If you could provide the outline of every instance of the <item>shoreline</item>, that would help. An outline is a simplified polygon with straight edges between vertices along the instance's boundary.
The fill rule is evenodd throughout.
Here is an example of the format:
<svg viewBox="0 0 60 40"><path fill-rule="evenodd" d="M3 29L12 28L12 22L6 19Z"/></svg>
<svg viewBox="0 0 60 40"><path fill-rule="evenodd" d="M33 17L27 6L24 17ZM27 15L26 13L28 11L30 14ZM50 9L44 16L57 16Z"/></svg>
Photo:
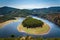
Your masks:
<svg viewBox="0 0 60 40"><path fill-rule="evenodd" d="M43 33L39 32L41 33L37 33L33 31L32 30L30 34L29 30L27 33L26 30L28 29L24 30L23 30L25 27L22 29L21 28L22 24L20 25L18 25L17 30L20 32L24 32L28 34L37 35L44 35L49 33L50 29L50 27L46 24L48 27L48 29L47 30L42 32ZM40 26L39 28L41 29ZM34 33L33 34L33 32L34 32Z"/></svg>
<svg viewBox="0 0 60 40"><path fill-rule="evenodd" d="M9 20L5 22L1 23L0 24L0 28L2 28L6 25L11 23L16 22L19 20L17 19L15 20Z"/></svg>

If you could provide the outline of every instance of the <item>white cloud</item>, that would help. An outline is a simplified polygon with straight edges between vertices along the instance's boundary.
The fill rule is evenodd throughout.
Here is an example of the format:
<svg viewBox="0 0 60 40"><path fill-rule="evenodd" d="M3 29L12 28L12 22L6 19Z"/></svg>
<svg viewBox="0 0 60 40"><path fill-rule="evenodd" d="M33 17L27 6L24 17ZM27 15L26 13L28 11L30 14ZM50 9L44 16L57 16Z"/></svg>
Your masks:
<svg viewBox="0 0 60 40"><path fill-rule="evenodd" d="M19 5L10 6L13 7L20 9L29 9L40 8L47 8L52 6L56 6L58 5L53 5L41 4L23 4Z"/></svg>
<svg viewBox="0 0 60 40"><path fill-rule="evenodd" d="M41 5L32 4L30 5L18 5L17 8L24 9L30 9L39 8L43 8L47 5L43 5L39 4Z"/></svg>

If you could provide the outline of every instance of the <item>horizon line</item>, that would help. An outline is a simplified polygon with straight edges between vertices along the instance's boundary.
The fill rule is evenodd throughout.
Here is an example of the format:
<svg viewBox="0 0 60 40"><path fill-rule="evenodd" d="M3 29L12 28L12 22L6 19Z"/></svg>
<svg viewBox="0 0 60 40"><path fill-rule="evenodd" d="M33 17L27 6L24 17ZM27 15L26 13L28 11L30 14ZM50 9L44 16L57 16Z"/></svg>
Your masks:
<svg viewBox="0 0 60 40"><path fill-rule="evenodd" d="M40 9L45 8L56 7L60 7L60 6L51 6L47 7L37 8L20 8L16 7L6 6L1 6L0 8L4 7L8 7L20 9Z"/></svg>

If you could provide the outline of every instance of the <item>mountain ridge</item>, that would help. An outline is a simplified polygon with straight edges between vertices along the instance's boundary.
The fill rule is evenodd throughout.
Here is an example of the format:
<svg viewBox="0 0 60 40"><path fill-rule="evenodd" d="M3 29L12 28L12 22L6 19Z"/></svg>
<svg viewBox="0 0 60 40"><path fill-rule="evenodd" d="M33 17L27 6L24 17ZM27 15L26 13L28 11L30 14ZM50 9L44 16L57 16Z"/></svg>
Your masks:
<svg viewBox="0 0 60 40"><path fill-rule="evenodd" d="M7 21L8 20L15 19L15 17L26 17L30 15L32 15L46 19L51 21L56 24L60 26L60 7L51 7L47 8L35 9L30 10L28 9L19 9L8 7L3 7L1 8L0 9L0 23L3 22Z"/></svg>
<svg viewBox="0 0 60 40"><path fill-rule="evenodd" d="M50 12L55 13L60 12L60 7L54 7L42 8L29 10L30 9L19 9L10 7L4 6L5 7L1 7L0 10L0 15L4 15L9 13L10 12L14 11L15 14L15 10L18 11L16 10L20 11L23 10L24 11L28 11L32 12L31 15L32 13L35 14L33 13L39 14L48 13L52 13Z"/></svg>

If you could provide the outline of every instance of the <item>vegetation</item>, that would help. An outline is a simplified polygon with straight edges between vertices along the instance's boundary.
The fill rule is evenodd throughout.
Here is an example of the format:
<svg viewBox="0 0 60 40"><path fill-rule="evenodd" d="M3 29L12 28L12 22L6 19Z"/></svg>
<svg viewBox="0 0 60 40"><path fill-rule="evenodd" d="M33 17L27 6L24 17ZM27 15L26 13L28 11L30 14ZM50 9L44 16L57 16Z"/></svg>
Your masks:
<svg viewBox="0 0 60 40"><path fill-rule="evenodd" d="M22 37L24 36L17 38L0 38L0 40L60 40L60 38L43 38L39 37L35 38L30 36Z"/></svg>
<svg viewBox="0 0 60 40"><path fill-rule="evenodd" d="M12 34L11 37L15 37L16 36Z"/></svg>
<svg viewBox="0 0 60 40"><path fill-rule="evenodd" d="M39 17L41 17L47 19L52 22L60 26L60 14L59 13L55 13L53 14L45 14Z"/></svg>
<svg viewBox="0 0 60 40"><path fill-rule="evenodd" d="M43 35L48 33L50 29L50 27L46 24L44 22L44 26L43 24L42 29L41 27L31 28L23 27L23 25L22 24L17 27L18 31L20 32L24 32L29 34L38 35ZM32 30L33 30L33 31L32 32Z"/></svg>
<svg viewBox="0 0 60 40"><path fill-rule="evenodd" d="M0 23L10 20L15 20L15 18L11 16L2 16L4 17L0 17Z"/></svg>
<svg viewBox="0 0 60 40"><path fill-rule="evenodd" d="M4 6L6 7L1 7L0 10L0 23L3 22L8 21L6 20L14 19L14 17L25 17L29 15L40 16L41 17L49 20L60 26L60 15L59 17L60 13L60 7L52 7L39 9L34 9L30 10L26 9L19 9L8 7ZM2 14L4 17L1 17ZM55 16L55 14L56 14L56 15ZM48 16L47 17L47 15L48 15Z"/></svg>
<svg viewBox="0 0 60 40"><path fill-rule="evenodd" d="M27 17L22 23L23 26L29 28L41 27L43 26L41 25L45 24L40 20L35 19L31 17Z"/></svg>

